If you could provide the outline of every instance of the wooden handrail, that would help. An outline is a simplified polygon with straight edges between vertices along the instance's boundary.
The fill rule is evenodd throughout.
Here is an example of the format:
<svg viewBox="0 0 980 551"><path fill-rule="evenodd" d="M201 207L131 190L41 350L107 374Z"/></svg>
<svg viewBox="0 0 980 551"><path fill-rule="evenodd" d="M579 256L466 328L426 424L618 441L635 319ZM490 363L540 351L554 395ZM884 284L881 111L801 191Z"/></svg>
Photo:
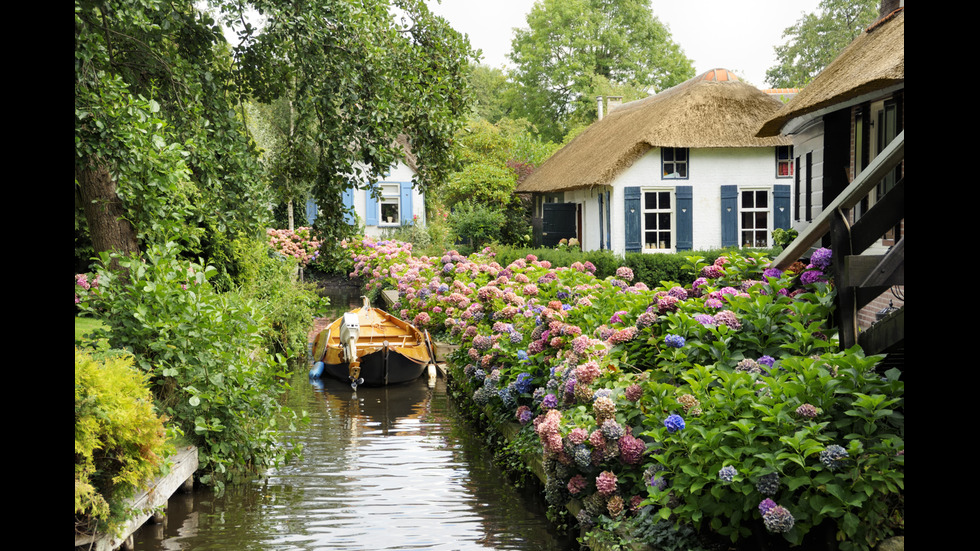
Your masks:
<svg viewBox="0 0 980 551"><path fill-rule="evenodd" d="M902 130L881 153L874 158L871 162L830 204L825 206L820 214L783 251L771 265L776 268L784 269L804 256L811 247L830 231L831 218L837 210L844 210L852 208L857 204L892 170L904 159L904 130Z"/></svg>

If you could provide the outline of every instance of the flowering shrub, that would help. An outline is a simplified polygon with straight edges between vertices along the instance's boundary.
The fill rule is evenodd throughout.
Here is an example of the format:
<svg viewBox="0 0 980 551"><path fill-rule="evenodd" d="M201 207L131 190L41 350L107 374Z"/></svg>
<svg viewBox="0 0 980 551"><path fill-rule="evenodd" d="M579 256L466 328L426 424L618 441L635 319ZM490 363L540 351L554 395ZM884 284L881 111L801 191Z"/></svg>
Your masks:
<svg viewBox="0 0 980 551"><path fill-rule="evenodd" d="M806 264L784 271L769 269L767 259L754 253L721 257L710 263L691 257L687 271L701 276L688 286L669 282L650 290L625 266L602 279L584 265L554 266L530 254L500 265L490 247L467 257L450 250L439 257L415 257L404 244L366 239L346 244L370 290L398 289L398 313L459 346L450 365L453 389L495 424L514 423L543 459L546 476L545 497L554 508L578 500L580 525L599 530L621 523L647 523L670 519L739 541L756 528L798 545L822 520L834 524L842 548L866 548L903 528L904 450L902 416L904 386L895 373L878 375L873 369L881 357L865 357L859 349L840 351L829 323L835 292L825 273L829 252L821 250ZM821 277L802 277L816 270Z"/></svg>
<svg viewBox="0 0 980 551"><path fill-rule="evenodd" d="M301 267L316 260L321 244L318 240L313 237L309 227L300 227L292 231L285 229L267 229L266 232L270 246L277 252L285 256L297 259Z"/></svg>

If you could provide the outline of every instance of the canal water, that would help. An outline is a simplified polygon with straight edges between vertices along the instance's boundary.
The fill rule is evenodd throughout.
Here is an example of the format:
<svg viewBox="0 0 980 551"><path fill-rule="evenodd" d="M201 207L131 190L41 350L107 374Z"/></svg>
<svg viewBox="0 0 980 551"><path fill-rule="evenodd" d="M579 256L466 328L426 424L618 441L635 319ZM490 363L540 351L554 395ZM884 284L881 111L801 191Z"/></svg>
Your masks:
<svg viewBox="0 0 980 551"><path fill-rule="evenodd" d="M454 407L441 376L431 388L425 377L413 383L383 388L359 387L355 394L348 384L324 380L313 385L304 374L298 374L289 397L290 408L307 410L312 422L294 436L304 447L303 458L274 471L253 483L228 489L220 498L200 487L191 494L176 494L170 501L165 524L147 524L135 535L136 550L286 550L510 550L565 551L576 548L572 538L555 535L545 516L539 492L527 495L510 484L494 463L478 432Z"/></svg>

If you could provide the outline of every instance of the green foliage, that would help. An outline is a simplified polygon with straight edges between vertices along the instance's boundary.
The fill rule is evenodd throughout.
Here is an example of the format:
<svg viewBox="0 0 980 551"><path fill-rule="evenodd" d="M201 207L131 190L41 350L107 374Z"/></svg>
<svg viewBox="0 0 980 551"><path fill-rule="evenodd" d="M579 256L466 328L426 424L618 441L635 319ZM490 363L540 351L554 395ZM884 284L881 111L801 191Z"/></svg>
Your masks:
<svg viewBox="0 0 980 551"><path fill-rule="evenodd" d="M319 205L339 205L342 192L354 184L380 181L402 152L394 140L400 133L407 136L418 165L417 183L420 189L444 180L456 168L451 139L466 111L467 69L473 54L466 40L418 0L372 0L355 3L335 0L294 4L268 0L255 0L245 3L221 3L222 19L235 30L240 41L234 55L243 62L242 77L252 95L264 103L286 101L292 113L295 151L287 157L304 159L298 166L309 167L305 159L314 160L311 194ZM342 209L324 209L316 224L320 239L330 242L347 226ZM266 17L262 28L250 26L244 10L256 8ZM403 21L396 21L396 9ZM310 174L306 167L299 173Z"/></svg>
<svg viewBox="0 0 980 551"><path fill-rule="evenodd" d="M501 227L505 221L504 213L480 203L469 201L462 201L454 207L449 222L455 234L466 241L475 249L481 248L486 244L499 239Z"/></svg>
<svg viewBox="0 0 980 551"><path fill-rule="evenodd" d="M516 66L512 76L517 86L513 112L530 120L545 139L559 142L572 124L595 120L595 95L612 91L631 99L645 96L650 88L662 90L694 77L693 65L671 38L668 29L653 14L648 2L637 0L578 0L568 1L546 0L535 4L527 18L527 28L515 30L511 57Z"/></svg>
<svg viewBox="0 0 980 551"><path fill-rule="evenodd" d="M258 306L268 323L268 329L264 334L266 344L262 347L292 359L306 359L308 345L308 334L313 318L321 313L328 305L328 299L319 297L313 284L296 282L297 260L271 253L269 246L257 240L240 239L235 242L240 268L239 277L240 295Z"/></svg>
<svg viewBox="0 0 980 551"><path fill-rule="evenodd" d="M777 64L767 70L766 81L774 88L802 88L832 61L867 27L877 18L880 0L821 0L817 13L806 14L793 25L783 31L784 44L775 47Z"/></svg>
<svg viewBox="0 0 980 551"><path fill-rule="evenodd" d="M187 249L208 253L201 237L222 233L254 235L264 224L270 199L253 149L235 110L235 88L231 73L232 66L220 27L190 1L164 2L157 0L136 3L112 1L75 0L75 171L78 206L86 212L81 235L90 235L95 252L114 250L131 254L150 241L178 235ZM84 254L83 263L92 257L76 246L76 256Z"/></svg>
<svg viewBox="0 0 980 551"><path fill-rule="evenodd" d="M179 247L170 243L149 248L141 258L102 255L98 286L86 297L85 306L103 322L109 331L94 336L107 338L111 347L133 352L137 366L148 374L155 397L162 408L198 447L204 482L218 486L283 461L293 453L282 448L278 424L293 415L278 404L278 397L285 389L285 357L270 354L263 347L270 323L256 305L235 292L217 293L207 280L217 271L213 267L181 260ZM120 266L116 271L108 268L112 260Z"/></svg>
<svg viewBox="0 0 980 551"><path fill-rule="evenodd" d="M146 483L159 474L164 465L164 457L173 451L168 442L163 419L154 411L152 399L144 373L132 367L132 357L124 356L98 361L75 348L75 528L88 532L96 530L114 532L133 512L126 509L124 501L143 489Z"/></svg>
<svg viewBox="0 0 980 551"><path fill-rule="evenodd" d="M904 507L901 495L904 488L904 417L893 407L902 403L903 387L894 375L884 378L872 369L881 357L866 357L857 349L844 352L828 352L818 356L786 358L768 371L756 372L693 366L680 375L675 391L646 393L645 409L654 413L645 419L645 435L660 443L660 452L653 457L669 484L665 491L651 490L651 501L662 506L662 514L697 524L710 523L712 530L736 540L748 536L752 525L760 516L757 507L767 497L790 510L795 520L792 529L783 534L791 543L799 544L810 530L826 518L835 522L842 549L869 549L901 527ZM839 468L821 460L821 453L834 444L847 449L848 457ZM668 412L682 412L687 426L671 434L662 423ZM687 393L698 399L700 413L692 414L678 398ZM770 473L779 474L773 491L760 491L759 480ZM731 465L737 473L729 483L719 478L719 469ZM816 413L810 418L797 409L807 403ZM649 388L659 387L655 372Z"/></svg>

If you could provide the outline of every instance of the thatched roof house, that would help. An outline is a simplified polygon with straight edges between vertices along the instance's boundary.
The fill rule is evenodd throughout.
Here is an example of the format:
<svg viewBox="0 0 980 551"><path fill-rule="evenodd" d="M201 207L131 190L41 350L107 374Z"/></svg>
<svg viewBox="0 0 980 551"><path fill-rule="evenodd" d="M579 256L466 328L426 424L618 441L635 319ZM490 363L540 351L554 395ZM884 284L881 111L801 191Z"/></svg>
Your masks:
<svg viewBox="0 0 980 551"><path fill-rule="evenodd" d="M714 69L658 94L622 105L588 128L534 171L520 186L518 192L545 192L562 191L608 184L626 168L654 147L709 148L756 148L790 144L791 140L781 136L762 138L754 136L760 122L778 112L782 103L758 89L739 80L735 75L724 69Z"/></svg>
<svg viewBox="0 0 980 551"><path fill-rule="evenodd" d="M823 110L838 109L840 105L850 102L865 95L904 84L904 8L888 13L858 37L806 87L782 108L778 113L763 124L757 135L761 137L779 136L781 132L792 133L792 128L784 128L793 121L795 127L818 117Z"/></svg>
<svg viewBox="0 0 980 551"><path fill-rule="evenodd" d="M905 11L899 0L884 0L881 5L879 19L862 33L806 87L775 114L760 124L757 136L763 139L780 135L792 138L797 169L793 197L793 226L801 230L846 189L848 185L894 137L904 130L904 33ZM857 217L878 200L877 196L886 192L903 172L902 167L858 208ZM887 239L883 244L888 247L895 239Z"/></svg>
<svg viewBox="0 0 980 551"><path fill-rule="evenodd" d="M756 137L760 124L780 110L781 101L742 81L725 69L714 69L661 93L616 107L551 157L522 182L516 191L535 195L535 217L539 219L542 244L548 245L558 237L577 237L585 249L610 249L617 252L647 252L713 248L732 245L768 246L772 229L783 226L779 204L788 193L784 178L792 178L790 139L782 136Z"/></svg>

